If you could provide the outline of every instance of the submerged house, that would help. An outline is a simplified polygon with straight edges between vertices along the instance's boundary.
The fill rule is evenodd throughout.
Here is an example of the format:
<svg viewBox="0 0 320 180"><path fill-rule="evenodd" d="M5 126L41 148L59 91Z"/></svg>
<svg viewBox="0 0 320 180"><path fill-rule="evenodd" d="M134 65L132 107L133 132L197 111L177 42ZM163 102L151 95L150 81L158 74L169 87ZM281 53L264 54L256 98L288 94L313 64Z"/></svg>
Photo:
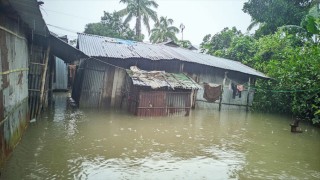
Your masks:
<svg viewBox="0 0 320 180"><path fill-rule="evenodd" d="M167 73L163 71L146 71L138 69L136 66L132 66L127 72L128 75L126 80L125 89L128 94L123 98L127 98L127 106L129 111L134 114L140 116L158 116L177 115L181 115L188 116L190 112L191 108L191 96L192 90L197 90L202 88L194 80L182 73L177 74L175 73Z"/></svg>
<svg viewBox="0 0 320 180"><path fill-rule="evenodd" d="M77 48L89 57L80 60L79 66L73 90L72 96L80 107L93 107L98 108L119 107L127 104L123 103L123 97L127 92L125 85L126 69L130 69L131 66L135 66L146 71L164 71L170 73L182 73L186 75L203 87L200 89L191 89L191 108L228 109L240 109L244 110L249 108L253 102L254 91L250 90L250 86L254 85L257 78L269 79L266 75L251 68L239 62L195 52L188 49L160 44L148 44L144 43L81 33L79 33Z"/></svg>

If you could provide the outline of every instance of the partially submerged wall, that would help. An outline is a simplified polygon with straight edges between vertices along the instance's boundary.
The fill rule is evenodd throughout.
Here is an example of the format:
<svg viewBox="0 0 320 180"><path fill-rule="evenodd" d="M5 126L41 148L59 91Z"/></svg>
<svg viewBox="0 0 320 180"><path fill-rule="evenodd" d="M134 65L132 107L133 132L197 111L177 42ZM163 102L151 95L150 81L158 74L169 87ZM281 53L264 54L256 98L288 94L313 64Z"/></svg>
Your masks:
<svg viewBox="0 0 320 180"><path fill-rule="evenodd" d="M221 85L222 89L222 97L213 102L211 102L204 98L205 88L201 89L197 91L196 100L196 107L201 108L219 109L219 105L222 110L245 110L252 105L254 95L254 91L249 91L249 77L252 84L254 80L254 78L247 75L235 72L229 72L225 70L222 70L214 68L210 68L202 72L198 72L191 75L193 78L197 79L197 82L204 87L204 84L208 83L210 84ZM236 90L232 88L232 85L236 86L239 85L243 87L243 91L238 91L234 94Z"/></svg>
<svg viewBox="0 0 320 180"><path fill-rule="evenodd" d="M14 20L8 18L2 14L0 14L0 85L0 160L0 166L2 166L4 162L13 150L15 146L19 141L23 133L29 119L28 110L28 59L29 55L28 50L28 43L21 24Z"/></svg>
<svg viewBox="0 0 320 180"><path fill-rule="evenodd" d="M173 60L169 61L154 61L142 59L130 59L126 60L116 59L111 59L103 58L101 60L123 68L128 68L132 65L136 65L140 68L146 70L163 70L167 72L179 73L183 72L195 80L199 84L203 86L207 83L213 84L222 85L223 89L222 98L212 102L210 102L204 98L205 88L191 92L192 100L192 106L198 108L220 109L225 110L233 109L246 110L251 106L253 99L254 93L251 89L248 94L249 80L250 78L251 84L255 81L254 77L246 74L197 64L178 61ZM77 87L74 88L73 94L78 94L75 97L76 101L80 103L80 107L120 107L121 99L122 98L121 89L123 90L125 72L123 70L92 59L90 59L78 69L79 75L77 78ZM241 92L241 98L239 94L234 96L232 88L230 88L231 84L238 85L243 85L244 89Z"/></svg>
<svg viewBox="0 0 320 180"><path fill-rule="evenodd" d="M82 62L80 66L77 71L78 71L75 84L73 91L73 98L78 102L80 107L86 107L95 108L99 107L103 108L114 107L120 107L122 94L121 90L122 90L125 79L126 71L94 60Z"/></svg>
<svg viewBox="0 0 320 180"><path fill-rule="evenodd" d="M57 57L55 57L55 70L53 84L53 89L56 90L60 90L64 91L68 90L68 69L67 65L64 61Z"/></svg>

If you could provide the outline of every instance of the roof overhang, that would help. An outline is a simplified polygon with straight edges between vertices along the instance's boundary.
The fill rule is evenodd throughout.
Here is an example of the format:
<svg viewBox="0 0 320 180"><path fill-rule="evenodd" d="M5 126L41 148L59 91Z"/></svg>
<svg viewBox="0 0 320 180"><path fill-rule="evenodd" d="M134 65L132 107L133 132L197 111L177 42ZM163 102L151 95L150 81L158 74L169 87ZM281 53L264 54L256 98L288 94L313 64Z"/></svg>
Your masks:
<svg viewBox="0 0 320 180"><path fill-rule="evenodd" d="M24 22L25 22L32 31L35 34L47 37L49 36L49 31L43 18L39 8L39 3L35 0L8 0L8 1L12 7L18 14L22 20Z"/></svg>
<svg viewBox="0 0 320 180"><path fill-rule="evenodd" d="M53 55L58 57L64 61L64 62L69 63L83 58L87 58L90 57L86 55L81 51L72 46L64 41L57 37L52 34L50 34L50 41L51 51Z"/></svg>

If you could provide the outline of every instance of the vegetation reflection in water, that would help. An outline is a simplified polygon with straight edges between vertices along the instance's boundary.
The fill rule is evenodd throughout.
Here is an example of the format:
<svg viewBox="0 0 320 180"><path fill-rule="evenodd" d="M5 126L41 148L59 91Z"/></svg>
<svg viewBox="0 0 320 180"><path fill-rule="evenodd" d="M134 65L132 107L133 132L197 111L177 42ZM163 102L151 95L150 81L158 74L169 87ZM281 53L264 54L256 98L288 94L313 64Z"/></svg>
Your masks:
<svg viewBox="0 0 320 180"><path fill-rule="evenodd" d="M300 134L291 134L289 128L290 119L284 116L228 111L223 112L204 110L196 110L188 117L162 117L152 118L136 117L121 111L108 111L74 110L66 109L66 102L65 95L57 94L54 108L43 116L35 123L31 123L26 133L2 172L2 179L297 179L306 178L311 179L320 178L320 133L319 129L303 124L301 125L304 132Z"/></svg>

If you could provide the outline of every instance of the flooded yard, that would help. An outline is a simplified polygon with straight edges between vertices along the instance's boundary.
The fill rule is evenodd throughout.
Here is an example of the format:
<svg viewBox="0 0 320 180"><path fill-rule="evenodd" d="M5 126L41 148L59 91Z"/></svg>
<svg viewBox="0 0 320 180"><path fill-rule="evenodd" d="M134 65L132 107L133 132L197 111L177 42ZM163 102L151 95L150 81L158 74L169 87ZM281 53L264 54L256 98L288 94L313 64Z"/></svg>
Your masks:
<svg viewBox="0 0 320 180"><path fill-rule="evenodd" d="M320 129L304 124L300 125L304 133L296 134L290 133L290 117L268 114L227 111L193 110L189 117L163 117L149 118L132 116L125 111L106 110L82 110L66 108L66 94L60 93L55 95L55 105L51 110L43 114L35 123L31 123L18 146L2 171L1 179L320 179Z"/></svg>

